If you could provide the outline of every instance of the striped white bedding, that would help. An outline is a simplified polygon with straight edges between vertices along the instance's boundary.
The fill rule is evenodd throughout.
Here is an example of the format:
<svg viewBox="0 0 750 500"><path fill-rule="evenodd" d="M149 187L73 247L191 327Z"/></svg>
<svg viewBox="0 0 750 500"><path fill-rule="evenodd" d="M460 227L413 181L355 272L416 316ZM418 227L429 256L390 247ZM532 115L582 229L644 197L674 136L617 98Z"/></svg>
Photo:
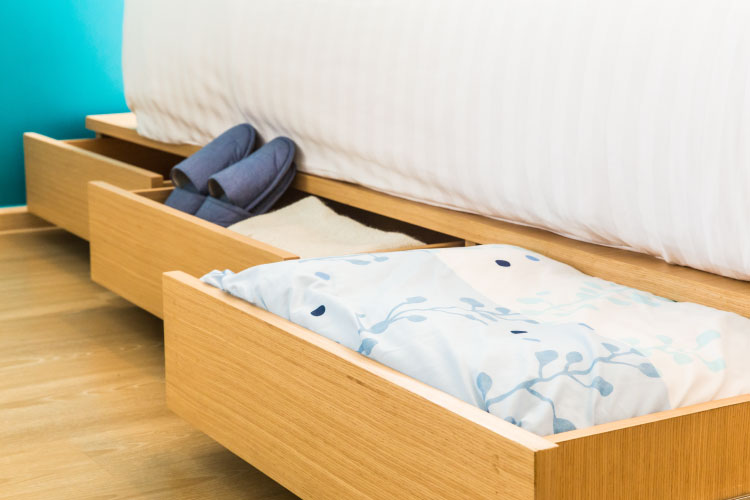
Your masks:
<svg viewBox="0 0 750 500"><path fill-rule="evenodd" d="M385 0L161 1L127 0L125 18L123 60L126 98L137 115L140 134L163 141L202 144L235 123L249 121L268 139L280 134L294 138L301 152L297 162L302 171L359 183L385 192L438 205L545 228L574 238L651 253L670 261L741 279L750 279L750 4L741 0Z"/></svg>

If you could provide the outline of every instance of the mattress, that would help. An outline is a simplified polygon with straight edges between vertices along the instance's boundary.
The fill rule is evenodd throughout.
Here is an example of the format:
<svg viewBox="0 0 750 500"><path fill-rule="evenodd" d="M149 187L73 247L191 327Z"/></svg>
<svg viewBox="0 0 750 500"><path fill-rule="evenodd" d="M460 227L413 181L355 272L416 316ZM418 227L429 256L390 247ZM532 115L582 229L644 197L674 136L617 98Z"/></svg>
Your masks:
<svg viewBox="0 0 750 500"><path fill-rule="evenodd" d="M354 2L346 0L194 0L190 2L127 0L125 9L123 63L126 100L137 116L139 134L161 141L202 145L233 124L250 121L267 141L278 135L290 136L299 146L298 165L302 172L353 182L402 197L551 230L572 238L649 253L671 262L745 280L750 278L750 2L739 0L568 0L431 0Z"/></svg>
<svg viewBox="0 0 750 500"><path fill-rule="evenodd" d="M486 245L473 247L419 250L298 260L257 266L236 274L230 271L214 271L203 277L203 281L320 334L377 361L539 435L548 435L750 392L750 371L746 369L750 348L750 319L691 303L679 303L580 273L571 267L521 248L505 245Z"/></svg>

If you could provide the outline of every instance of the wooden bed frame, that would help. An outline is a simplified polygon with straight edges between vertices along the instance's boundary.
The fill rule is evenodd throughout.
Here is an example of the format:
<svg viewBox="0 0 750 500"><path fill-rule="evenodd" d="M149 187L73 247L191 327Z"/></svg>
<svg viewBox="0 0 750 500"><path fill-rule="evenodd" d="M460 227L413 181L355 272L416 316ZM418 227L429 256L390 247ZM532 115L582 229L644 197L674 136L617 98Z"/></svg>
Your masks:
<svg viewBox="0 0 750 500"><path fill-rule="evenodd" d="M539 437L347 349L308 330L219 291L182 272L165 273L163 285L167 395L169 408L303 498L379 498L640 499L724 499L750 493L750 394L545 437ZM507 243L522 246L574 266L586 273L681 301L691 301L750 316L750 283L668 264L653 257L571 240L551 233L401 199L358 186L299 173L293 186L302 191L417 225L473 243ZM163 144L138 136L133 114L88 116L87 126L99 134L181 156L195 152L196 146Z"/></svg>

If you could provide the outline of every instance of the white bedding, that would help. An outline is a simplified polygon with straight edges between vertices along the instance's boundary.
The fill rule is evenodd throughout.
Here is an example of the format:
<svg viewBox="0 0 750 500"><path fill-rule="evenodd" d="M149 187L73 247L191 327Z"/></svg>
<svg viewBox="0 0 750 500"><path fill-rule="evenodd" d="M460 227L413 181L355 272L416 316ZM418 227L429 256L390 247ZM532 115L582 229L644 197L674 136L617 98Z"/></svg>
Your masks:
<svg viewBox="0 0 750 500"><path fill-rule="evenodd" d="M283 133L298 142L300 170L359 183L382 191L438 205L542 227L583 240L635 249L678 263L741 279L750 279L750 2L739 0L409 0L387 0L161 1L127 0L125 16L123 60L126 99L137 116L139 134L158 140L202 144L233 124L249 121L268 139Z"/></svg>

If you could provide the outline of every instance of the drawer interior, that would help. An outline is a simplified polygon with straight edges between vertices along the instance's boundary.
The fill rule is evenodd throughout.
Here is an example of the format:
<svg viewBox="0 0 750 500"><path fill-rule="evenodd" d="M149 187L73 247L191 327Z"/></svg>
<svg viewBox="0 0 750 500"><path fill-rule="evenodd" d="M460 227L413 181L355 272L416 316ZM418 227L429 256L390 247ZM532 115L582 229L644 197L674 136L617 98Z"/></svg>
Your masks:
<svg viewBox="0 0 750 500"><path fill-rule="evenodd" d="M239 271L255 265L299 258L295 253L254 239L166 206L164 202L171 192L171 186L131 191L103 182L92 182L89 186L89 197L91 256L91 274L93 280L161 318L162 310L162 273L178 269L194 276L200 276L215 269ZM459 246L464 243L447 236L361 210L347 208L336 204L334 208L360 221L379 228L404 232L430 245ZM283 207L303 197L303 193L291 189L274 208Z"/></svg>
<svg viewBox="0 0 750 500"><path fill-rule="evenodd" d="M318 197L322 202L338 214L347 217L370 227L385 231L402 233L412 237L428 245L463 246L463 240L459 241L454 237L422 227L365 210L324 198ZM278 210L304 198L311 196L310 194L291 187L282 197L272 209Z"/></svg>
<svg viewBox="0 0 750 500"><path fill-rule="evenodd" d="M180 161L181 157L153 149L134 145L118 139L106 137L60 141L34 133L26 133L24 137L24 145L27 203L30 212L83 238L88 239L88 215L87 182L94 180L101 180L126 189L146 189L164 185L164 177L175 163Z"/></svg>
<svg viewBox="0 0 750 500"><path fill-rule="evenodd" d="M172 167L184 159L180 156L110 137L98 137L98 138L66 140L62 142L76 148L135 166L159 174L165 179L169 179L169 173Z"/></svg>

